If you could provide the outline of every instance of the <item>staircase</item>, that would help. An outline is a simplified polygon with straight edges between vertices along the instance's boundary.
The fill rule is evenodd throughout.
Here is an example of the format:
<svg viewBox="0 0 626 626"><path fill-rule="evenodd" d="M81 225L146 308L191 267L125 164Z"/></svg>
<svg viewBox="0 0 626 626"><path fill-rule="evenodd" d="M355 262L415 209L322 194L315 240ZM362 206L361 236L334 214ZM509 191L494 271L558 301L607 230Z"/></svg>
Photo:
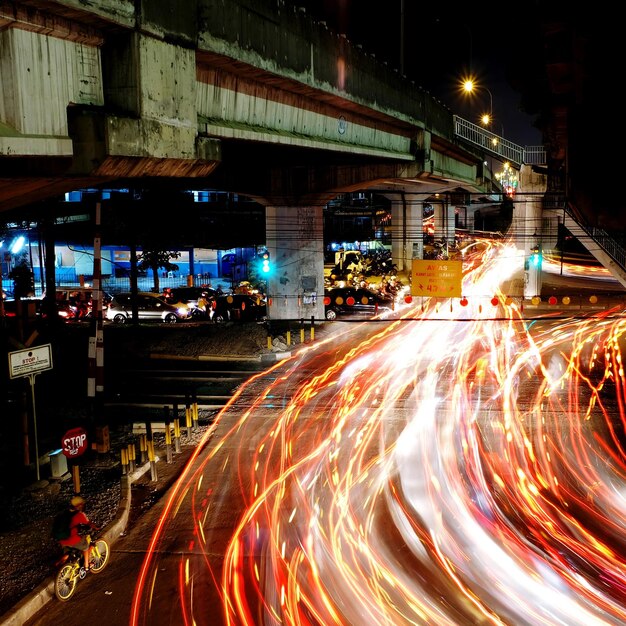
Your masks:
<svg viewBox="0 0 626 626"><path fill-rule="evenodd" d="M563 211L563 224L572 235L578 239L598 262L610 271L613 276L626 288L626 248L609 233L600 228L583 224L576 217L565 198L561 194L548 192L544 197L543 210ZM518 168L522 165L545 166L547 162L545 146L519 146L499 136L484 128L455 115L454 120L454 131L456 136L476 146L483 148L486 153Z"/></svg>
<svg viewBox="0 0 626 626"><path fill-rule="evenodd" d="M454 131L456 136L468 142L485 150L487 154L504 162L508 162L517 169L522 165L546 165L546 151L544 146L530 146L522 147L486 129L456 115L454 115Z"/></svg>
<svg viewBox="0 0 626 626"><path fill-rule="evenodd" d="M615 278L626 288L626 249L607 232L600 228L583 224L577 219L569 206L565 205L563 216L563 223L569 232L579 240L598 262L608 269Z"/></svg>

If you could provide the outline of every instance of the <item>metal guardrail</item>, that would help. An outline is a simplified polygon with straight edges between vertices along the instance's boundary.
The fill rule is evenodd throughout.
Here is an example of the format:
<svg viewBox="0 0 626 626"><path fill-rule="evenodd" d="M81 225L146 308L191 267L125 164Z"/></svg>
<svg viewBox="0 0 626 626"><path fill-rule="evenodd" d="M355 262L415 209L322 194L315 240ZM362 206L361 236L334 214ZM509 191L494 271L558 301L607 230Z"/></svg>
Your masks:
<svg viewBox="0 0 626 626"><path fill-rule="evenodd" d="M603 229L595 226L586 225L579 220L569 206L566 203L563 207L564 211L585 233L589 237L608 255L612 258L619 267L626 271L626 249L613 236Z"/></svg>
<svg viewBox="0 0 626 626"><path fill-rule="evenodd" d="M534 165L544 165L546 161L546 151L544 146L536 146L522 147L476 124L455 115L454 122L455 135L486 150L492 155L500 158L518 167L523 164Z"/></svg>
<svg viewBox="0 0 626 626"><path fill-rule="evenodd" d="M546 150L544 146L525 146L523 149L523 163L529 165L546 165L547 161L547 157Z"/></svg>

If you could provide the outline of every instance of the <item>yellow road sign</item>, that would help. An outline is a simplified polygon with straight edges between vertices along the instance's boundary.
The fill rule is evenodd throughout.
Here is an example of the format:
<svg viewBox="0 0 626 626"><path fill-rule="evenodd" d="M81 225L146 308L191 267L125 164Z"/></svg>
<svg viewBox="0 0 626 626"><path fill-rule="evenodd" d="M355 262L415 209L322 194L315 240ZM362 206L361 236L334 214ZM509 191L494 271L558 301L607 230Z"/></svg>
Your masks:
<svg viewBox="0 0 626 626"><path fill-rule="evenodd" d="M413 259L412 266L411 295L416 296L443 297L462 297L462 261L438 260L423 260Z"/></svg>

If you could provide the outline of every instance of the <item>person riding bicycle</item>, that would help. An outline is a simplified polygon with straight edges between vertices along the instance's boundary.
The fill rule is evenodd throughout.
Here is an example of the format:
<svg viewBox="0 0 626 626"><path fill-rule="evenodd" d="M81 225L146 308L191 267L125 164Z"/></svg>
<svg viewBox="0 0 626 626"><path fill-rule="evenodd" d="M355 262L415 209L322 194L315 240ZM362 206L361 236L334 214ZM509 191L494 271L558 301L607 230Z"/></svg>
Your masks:
<svg viewBox="0 0 626 626"><path fill-rule="evenodd" d="M84 556L84 566L85 570L89 570L89 561L90 545L87 540L82 534L86 529L93 530L100 530L87 516L84 512L86 501L80 496L75 496L70 501L70 511L72 514L70 522L70 534L68 538L57 540L62 547L71 547L82 551Z"/></svg>

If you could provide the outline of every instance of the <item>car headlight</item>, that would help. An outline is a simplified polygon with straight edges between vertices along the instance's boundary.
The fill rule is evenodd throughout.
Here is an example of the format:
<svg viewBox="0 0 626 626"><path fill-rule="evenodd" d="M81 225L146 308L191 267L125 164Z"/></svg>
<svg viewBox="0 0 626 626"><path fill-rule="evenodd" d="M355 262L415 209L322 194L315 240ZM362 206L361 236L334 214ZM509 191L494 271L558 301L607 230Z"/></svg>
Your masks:
<svg viewBox="0 0 626 626"><path fill-rule="evenodd" d="M189 308L186 306L179 306L177 310L179 315L184 316L188 315L189 311Z"/></svg>

